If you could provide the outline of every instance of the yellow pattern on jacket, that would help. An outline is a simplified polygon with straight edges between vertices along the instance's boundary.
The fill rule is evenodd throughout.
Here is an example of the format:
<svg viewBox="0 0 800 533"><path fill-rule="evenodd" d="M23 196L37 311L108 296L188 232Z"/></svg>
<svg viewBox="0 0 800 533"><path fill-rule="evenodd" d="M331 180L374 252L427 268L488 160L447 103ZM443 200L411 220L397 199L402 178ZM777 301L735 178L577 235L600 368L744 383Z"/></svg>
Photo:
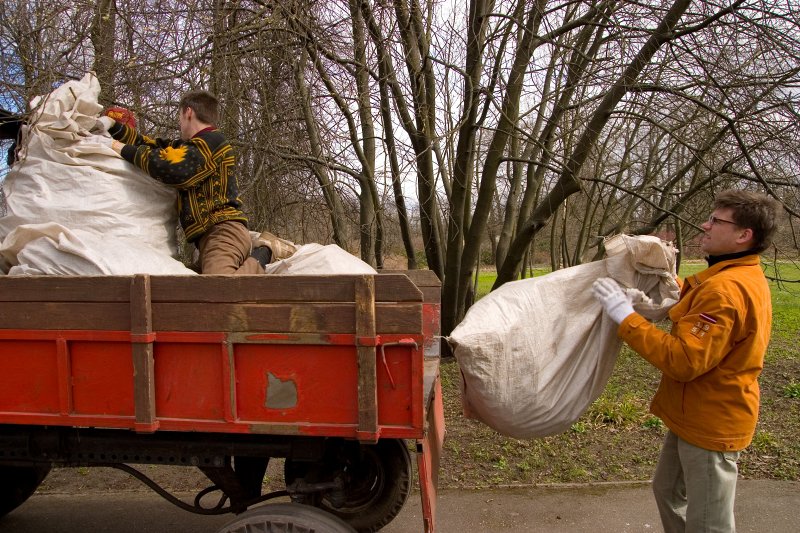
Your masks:
<svg viewBox="0 0 800 533"><path fill-rule="evenodd" d="M756 254L720 262L701 272L684 280L680 301L668 312L673 326L670 334L660 330L638 314L632 314L620 323L618 335L637 352L662 372L662 379L651 404L651 412L662 419L666 426L687 442L704 449L718 451L737 451L746 448L752 440L758 416L759 402L758 379L771 333L772 311L769 287Z"/></svg>

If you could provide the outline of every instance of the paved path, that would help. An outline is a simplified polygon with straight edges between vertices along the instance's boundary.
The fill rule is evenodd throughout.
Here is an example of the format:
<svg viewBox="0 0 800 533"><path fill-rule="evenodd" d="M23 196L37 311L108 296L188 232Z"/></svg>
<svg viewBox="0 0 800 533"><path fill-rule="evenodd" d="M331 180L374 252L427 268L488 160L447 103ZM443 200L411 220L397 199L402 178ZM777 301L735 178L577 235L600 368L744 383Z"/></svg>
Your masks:
<svg viewBox="0 0 800 533"><path fill-rule="evenodd" d="M661 528L648 484L614 484L570 487L546 487L472 491L445 490L440 494L436 533L528 532L557 533L619 533L660 532ZM0 532L27 533L191 533L213 533L232 516L199 516L178 509L151 492L125 493L92 493L79 495L37 494L17 510L0 520ZM737 500L737 533L795 533L800 531L800 482L757 481L739 480ZM381 533L420 533L422 529L419 497L415 492L399 516Z"/></svg>

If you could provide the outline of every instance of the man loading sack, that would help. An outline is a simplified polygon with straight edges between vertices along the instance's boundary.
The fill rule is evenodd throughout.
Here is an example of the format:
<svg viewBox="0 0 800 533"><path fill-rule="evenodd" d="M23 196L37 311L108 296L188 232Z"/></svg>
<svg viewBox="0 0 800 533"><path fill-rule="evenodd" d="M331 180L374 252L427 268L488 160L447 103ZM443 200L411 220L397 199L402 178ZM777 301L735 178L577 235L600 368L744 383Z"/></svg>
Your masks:
<svg viewBox="0 0 800 533"><path fill-rule="evenodd" d="M661 382L651 404L651 411L669 427L651 485L666 533L705 531L735 531L734 504L739 454L752 442L759 411L759 378L770 336L772 314L770 289L761 267L759 255L769 247L776 227L778 203L761 194L739 190L728 190L717 194L712 214L702 226L701 248L707 255L708 268L684 280L678 302L668 313L673 326L669 333L659 329L635 311L628 294L611 278L598 279L593 286L593 293L608 315L618 326L616 334L662 373Z"/></svg>
<svg viewBox="0 0 800 533"><path fill-rule="evenodd" d="M112 136L96 135L95 141L109 146L126 160L141 169L154 179L176 189L178 193L177 207L180 223L188 242L194 244L199 252L200 273L205 274L262 274L267 263L288 256L295 251L293 244L266 232L254 238L248 230L246 217L242 209L233 149L216 125L219 118L219 103L217 98L205 90L185 92L179 104L178 119L181 135L180 139L174 140L147 137L137 132L130 112L122 108L112 108L99 118L91 133L108 133Z"/></svg>

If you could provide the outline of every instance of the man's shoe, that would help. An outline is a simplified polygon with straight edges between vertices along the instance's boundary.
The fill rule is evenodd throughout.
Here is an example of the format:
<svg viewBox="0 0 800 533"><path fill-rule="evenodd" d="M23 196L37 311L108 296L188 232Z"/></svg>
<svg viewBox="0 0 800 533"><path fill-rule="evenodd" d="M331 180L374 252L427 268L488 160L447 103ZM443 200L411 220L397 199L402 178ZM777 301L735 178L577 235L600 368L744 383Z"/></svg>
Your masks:
<svg viewBox="0 0 800 533"><path fill-rule="evenodd" d="M292 242L281 238L267 231L260 233L250 231L251 242L253 249L264 246L269 247L272 253L271 261L277 261L288 258L296 252L299 247Z"/></svg>
<svg viewBox="0 0 800 533"><path fill-rule="evenodd" d="M258 261L262 268L266 268L266 265L270 263L272 257L272 253L269 247L265 246L260 246L253 249L251 253L251 257L253 257Z"/></svg>

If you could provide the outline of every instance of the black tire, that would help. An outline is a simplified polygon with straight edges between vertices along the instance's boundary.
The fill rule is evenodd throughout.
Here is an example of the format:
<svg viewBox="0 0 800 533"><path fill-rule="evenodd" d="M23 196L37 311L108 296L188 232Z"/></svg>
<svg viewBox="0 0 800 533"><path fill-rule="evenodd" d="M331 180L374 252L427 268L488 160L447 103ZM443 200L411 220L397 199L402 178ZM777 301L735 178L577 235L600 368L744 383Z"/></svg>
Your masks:
<svg viewBox="0 0 800 533"><path fill-rule="evenodd" d="M4 516L23 504L35 491L51 470L51 465L21 466L10 466L0 465L0 517Z"/></svg>
<svg viewBox="0 0 800 533"><path fill-rule="evenodd" d="M324 465L286 460L284 475L288 487L298 478L305 478L309 483L330 481L340 476L344 482L344 502L334 502L330 495L308 499L307 502L339 517L361 533L372 533L378 531L396 517L407 500L411 489L412 466L410 454L403 440L395 439L384 439L373 445L353 445L345 448L346 452L335 457L341 464L331 464L331 458L326 458Z"/></svg>
<svg viewBox="0 0 800 533"><path fill-rule="evenodd" d="M253 508L242 514L221 528L217 533L248 533L252 531L290 531L296 533L355 533L354 529L343 521L327 512L310 506L292 503L278 503L265 505Z"/></svg>

